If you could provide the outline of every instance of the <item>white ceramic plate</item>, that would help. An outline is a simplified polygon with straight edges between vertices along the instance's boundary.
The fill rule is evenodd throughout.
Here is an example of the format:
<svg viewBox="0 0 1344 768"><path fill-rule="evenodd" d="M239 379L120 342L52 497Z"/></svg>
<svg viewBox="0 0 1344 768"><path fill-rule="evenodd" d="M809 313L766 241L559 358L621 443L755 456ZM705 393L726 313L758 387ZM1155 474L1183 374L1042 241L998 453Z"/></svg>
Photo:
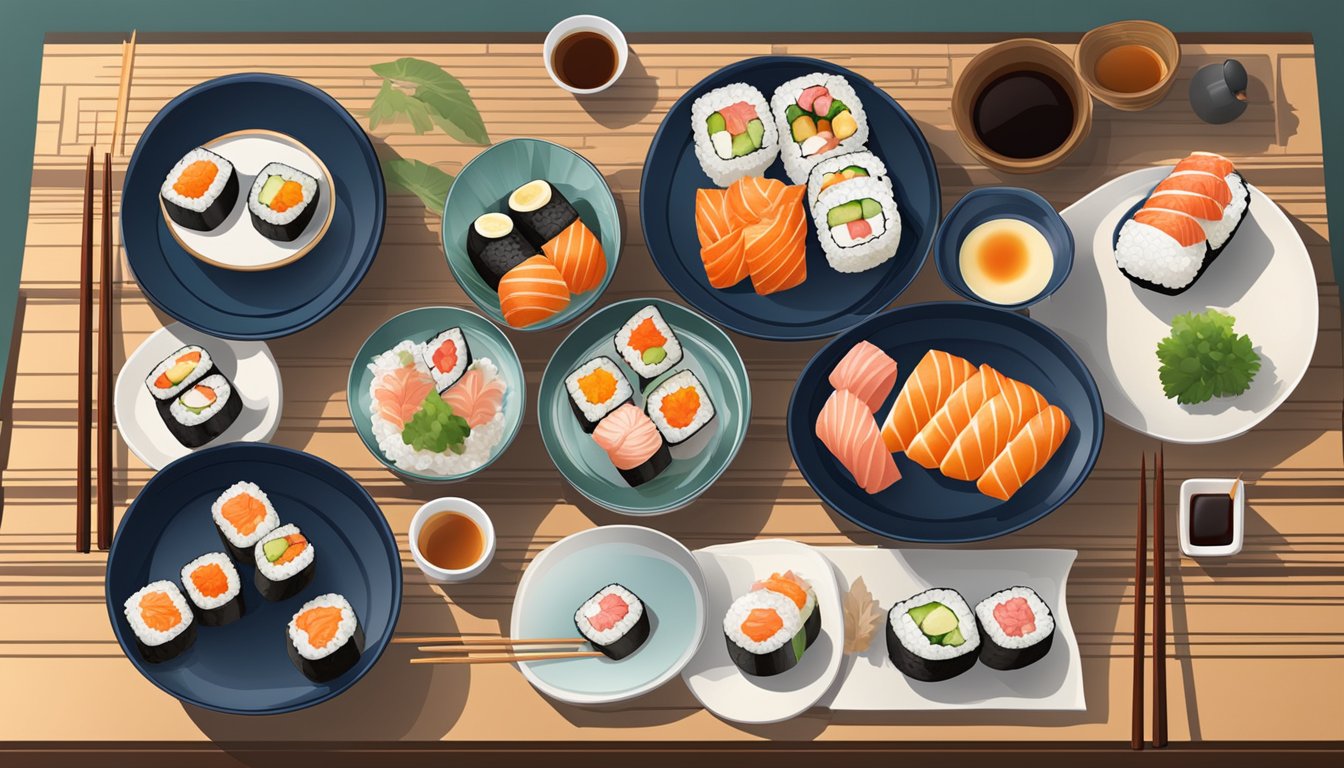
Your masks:
<svg viewBox="0 0 1344 768"><path fill-rule="evenodd" d="M601 588L619 582L641 599L649 612L652 626L649 639L634 653L618 661L602 658L561 659L517 664L527 680L543 694L567 703L591 705L618 702L651 692L678 675L697 652L706 622L706 590L694 557L684 546L664 533L638 526L610 525L578 532L553 544L532 560L523 574L513 606L510 628L513 638L576 637L578 632L573 617L579 606Z"/></svg>
<svg viewBox="0 0 1344 768"><path fill-rule="evenodd" d="M225 135L206 143L204 147L224 157L233 164L239 180L238 199L226 220L216 229L206 232L180 226L163 212L163 217L173 237L186 251L202 261L224 269L250 271L273 269L295 261L309 252L327 232L334 214L334 194L330 173L323 162L297 139L282 133L259 128ZM287 242L269 239L256 230L251 221L247 206L247 198L257 175L269 162L281 162L316 178L319 192L317 204L311 220L297 239Z"/></svg>
<svg viewBox="0 0 1344 768"><path fill-rule="evenodd" d="M1158 439L1181 443L1210 443L1230 439L1249 431L1276 410L1298 385L1310 364L1318 331L1318 288L1309 255L1291 220L1268 197L1252 185L1249 215L1225 250L1194 286L1179 296L1167 296L1138 287L1120 273L1113 260L1113 233L1121 217L1171 171L1169 166L1134 171L1105 184L1061 213L1075 235L1076 251L1074 267L1067 281L1054 295L1030 309L1030 316L1054 330L1072 346L1094 375L1107 414L1124 425ZM1170 321L1177 314L1217 307L1235 316L1235 330L1250 337L1262 359L1262 367L1246 393L1197 405L1180 405L1164 395L1158 374L1157 343L1170 334Z"/></svg>
<svg viewBox="0 0 1344 768"><path fill-rule="evenodd" d="M185 345L198 345L210 352L216 368L229 377L243 405L241 413L227 431L206 445L215 446L233 442L267 442L274 434L280 421L283 399L280 371L265 342L227 340L208 335L179 323L174 323L153 333L128 357L119 374L114 389L114 414L119 432L131 451L149 467L158 470L175 460L192 452L173 437L160 417L153 397L145 387L144 379L161 360Z"/></svg>
<svg viewBox="0 0 1344 768"><path fill-rule="evenodd" d="M1014 671L998 671L978 663L966 673L946 681L930 683L911 680L898 671L886 656L885 625L880 625L866 654L845 657L840 683L822 703L833 710L1086 710L1084 685L1078 645L1069 619L1065 594L1068 575L1077 553L1073 550L1031 550L897 549L850 547L817 548L841 573L841 592L845 592L860 575L885 613L896 603L928 588L949 587L958 590L971 606L1002 588L1025 585L1037 591L1049 606L1056 620L1056 634L1048 654L1033 665Z"/></svg>
<svg viewBox="0 0 1344 768"><path fill-rule="evenodd" d="M762 724L788 720L815 706L836 680L840 669L844 632L840 593L830 564L813 548L788 540L759 540L704 548L694 553L703 574L708 596L708 619L699 651L683 671L683 678L695 697L716 716L739 723ZM822 623L821 633L796 667L778 675L760 678L744 674L729 658L722 621L734 599L748 592L753 581L789 569L809 580L815 590Z"/></svg>

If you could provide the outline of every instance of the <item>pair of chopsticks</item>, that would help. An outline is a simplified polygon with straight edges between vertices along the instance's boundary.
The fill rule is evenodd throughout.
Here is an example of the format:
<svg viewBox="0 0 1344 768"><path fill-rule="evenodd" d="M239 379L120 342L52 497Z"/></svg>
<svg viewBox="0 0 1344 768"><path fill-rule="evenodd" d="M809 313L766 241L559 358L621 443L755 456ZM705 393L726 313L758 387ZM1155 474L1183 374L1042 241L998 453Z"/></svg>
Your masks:
<svg viewBox="0 0 1344 768"><path fill-rule="evenodd" d="M123 43L118 97L112 137L103 157L99 286L99 346L97 388L98 471L97 476L97 548L106 551L110 546L113 532L111 411L112 393L113 296L111 279L113 228L111 205L112 189L112 148L122 155L127 102L136 35L133 30L130 40ZM91 431L93 395L90 391L90 370L92 363L93 202L94 148L90 147L86 165L82 223L78 371L78 415L76 499L76 551L87 554L90 550L91 527Z"/></svg>
<svg viewBox="0 0 1344 768"><path fill-rule="evenodd" d="M1153 610L1153 698L1152 747L1161 748L1167 745L1166 656L1165 514L1163 451L1161 445L1155 457L1155 472L1153 494L1153 573L1154 587ZM1141 456L1135 556L1135 603L1133 649L1133 679L1131 748L1138 751L1144 748L1143 710L1144 688L1143 674L1147 583L1147 521L1146 456Z"/></svg>
<svg viewBox="0 0 1344 768"><path fill-rule="evenodd" d="M485 638L454 636L417 637L395 638L390 642L397 644L415 644L418 652L451 655L411 658L410 664L478 664L507 663L561 659L595 658L605 655L598 651L566 650L554 650L558 647L578 648L588 642L582 638L550 638L528 639L504 638ZM489 652L494 655L470 655Z"/></svg>

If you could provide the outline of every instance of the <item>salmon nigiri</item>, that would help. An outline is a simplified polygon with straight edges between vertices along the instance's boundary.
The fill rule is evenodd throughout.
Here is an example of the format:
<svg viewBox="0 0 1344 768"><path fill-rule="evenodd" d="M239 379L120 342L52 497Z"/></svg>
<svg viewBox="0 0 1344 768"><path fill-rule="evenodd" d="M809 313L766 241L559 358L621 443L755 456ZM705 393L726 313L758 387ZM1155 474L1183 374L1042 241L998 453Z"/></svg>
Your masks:
<svg viewBox="0 0 1344 768"><path fill-rule="evenodd" d="M885 450L872 413L861 399L846 390L836 390L830 396L819 414L816 424L816 433L819 439L850 473L858 485L870 494L877 494L901 478L890 451Z"/></svg>
<svg viewBox="0 0 1344 768"><path fill-rule="evenodd" d="M1028 420L1050 404L1033 388L1017 380L1005 379L1000 394L985 403L967 426L958 436L940 465L941 472L951 478L969 481L977 480Z"/></svg>
<svg viewBox="0 0 1344 768"><path fill-rule="evenodd" d="M771 217L759 223L747 226L744 230L744 255L757 294L765 295L794 288L806 280L806 243L807 219L802 200L805 187L795 186L786 188L775 207L770 210Z"/></svg>
<svg viewBox="0 0 1344 768"><path fill-rule="evenodd" d="M782 181L762 177L748 176L733 182L726 191L726 203L730 224L735 227L751 224L762 220L779 199L787 187Z"/></svg>
<svg viewBox="0 0 1344 768"><path fill-rule="evenodd" d="M701 257L709 283L713 287L721 289L728 288L740 282L748 276L749 272L744 250L744 237L745 229L738 229L701 248Z"/></svg>
<svg viewBox="0 0 1344 768"><path fill-rule="evenodd" d="M1181 190L1195 192L1211 197L1221 206L1225 206L1232 201L1232 192L1223 176L1202 170L1175 170L1154 188L1154 193L1172 190Z"/></svg>
<svg viewBox="0 0 1344 768"><path fill-rule="evenodd" d="M985 403L1000 393L1005 378L989 365L981 365L978 371L957 388L924 428L920 430L906 448L906 455L912 460L929 469L937 469L950 450L955 439L970 423L973 417Z"/></svg>
<svg viewBox="0 0 1344 768"><path fill-rule="evenodd" d="M516 328L526 327L542 321L561 311L569 304L570 296L569 290L561 273L549 259L541 255L531 257L514 267L501 278L498 291L501 311L507 324Z"/></svg>
<svg viewBox="0 0 1344 768"><path fill-rule="evenodd" d="M903 386L882 427L882 437L889 452L903 451L958 387L976 372L976 368L963 358L938 350L929 350L916 366Z"/></svg>
<svg viewBox="0 0 1344 768"><path fill-rule="evenodd" d="M997 499L1007 500L1044 467L1062 443L1070 428L1070 420L1057 406L1050 405L1031 418L992 463L978 481L977 486L980 492Z"/></svg>
<svg viewBox="0 0 1344 768"><path fill-rule="evenodd" d="M1145 207L1136 212L1133 217L1134 221L1156 228L1167 234L1184 249L1206 241L1206 233L1199 221L1189 214L1180 211L1154 207Z"/></svg>
<svg viewBox="0 0 1344 768"><path fill-rule="evenodd" d="M1154 194L1144 203L1144 208L1155 208L1178 211L1194 217L1211 221L1217 221L1223 218L1224 210L1214 199L1198 193L1176 190L1170 190Z"/></svg>
<svg viewBox="0 0 1344 768"><path fill-rule="evenodd" d="M606 274L607 263L601 243L590 229L580 220L576 219L558 235L543 245L542 250L561 274L570 293L579 294L598 288Z"/></svg>
<svg viewBox="0 0 1344 768"><path fill-rule="evenodd" d="M706 247L726 236L736 229L727 206L727 189L696 189L696 229L701 246Z"/></svg>
<svg viewBox="0 0 1344 768"><path fill-rule="evenodd" d="M1199 170L1208 172L1220 177L1224 177L1236 170L1234 164L1224 156L1210 152L1196 151L1178 163L1172 171L1176 172L1190 170Z"/></svg>
<svg viewBox="0 0 1344 768"><path fill-rule="evenodd" d="M836 389L849 390L868 405L871 412L875 413L881 406L894 387L897 376L897 363L878 347L866 341L860 341L842 358L829 375L829 383Z"/></svg>

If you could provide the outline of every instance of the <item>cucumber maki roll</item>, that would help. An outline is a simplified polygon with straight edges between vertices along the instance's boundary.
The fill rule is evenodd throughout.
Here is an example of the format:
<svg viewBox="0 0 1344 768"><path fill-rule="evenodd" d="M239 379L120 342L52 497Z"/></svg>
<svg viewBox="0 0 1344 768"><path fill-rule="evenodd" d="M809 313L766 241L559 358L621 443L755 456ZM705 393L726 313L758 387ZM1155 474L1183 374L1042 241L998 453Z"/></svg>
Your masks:
<svg viewBox="0 0 1344 768"><path fill-rule="evenodd" d="M981 662L994 669L1005 670L1019 669L1039 661L1048 653L1054 636L1055 622L1049 608L1035 591L1027 587L1016 586L998 592L976 604L975 617L984 640L979 657Z"/></svg>
<svg viewBox="0 0 1344 768"><path fill-rule="evenodd" d="M136 646L144 660L150 663L162 663L175 658L191 646L196 638L196 627L191 609L175 583L165 580L152 582L128 598L124 604L124 614L134 634Z"/></svg>
<svg viewBox="0 0 1344 768"><path fill-rule="evenodd" d="M236 203L239 191L238 177L232 164L225 158L209 150L199 147L189 152L170 170L161 187L160 196L165 212L178 225L197 231L210 231L220 226L228 217Z"/></svg>
<svg viewBox="0 0 1344 768"><path fill-rule="evenodd" d="M279 517L264 491L255 484L247 481L239 481L225 490L212 505L212 517L221 538L232 557L239 562L253 563L253 546L279 526Z"/></svg>
<svg viewBox="0 0 1344 768"><path fill-rule="evenodd" d="M510 194L507 203L510 214L525 238L536 248L540 248L561 233L579 218L578 213L562 193L546 180L537 179L520 186Z"/></svg>
<svg viewBox="0 0 1344 768"><path fill-rule="evenodd" d="M233 563L224 552L212 552L198 557L182 568L181 581L204 626L222 626L241 618L244 608L239 575Z"/></svg>
<svg viewBox="0 0 1344 768"><path fill-rule="evenodd" d="M813 208L813 217L817 224L817 237L830 266L840 273L854 273L872 269L891 259L897 252L901 237L901 219L889 185L872 177L853 179L842 184L837 184L819 193Z"/></svg>
<svg viewBox="0 0 1344 768"><path fill-rule="evenodd" d="M645 643L651 634L650 615L646 607L638 597L620 584L612 583L598 591L582 604L573 617L576 627L594 648L614 660L621 660L631 655Z"/></svg>
<svg viewBox="0 0 1344 768"><path fill-rule="evenodd" d="M222 374L216 373L204 377L183 391L174 399L157 401L158 411L169 431L183 446L194 449L203 446L223 434L234 422L242 412L242 403L228 378Z"/></svg>
<svg viewBox="0 0 1344 768"><path fill-rule="evenodd" d="M518 230L512 218L505 213L484 213L476 219L468 230L466 242L466 249L469 259L482 279L494 290L498 290L500 281L504 275L524 261L538 253L537 247L531 244Z"/></svg>
<svg viewBox="0 0 1344 768"><path fill-rule="evenodd" d="M617 408L631 402L632 390L625 375L613 360L605 356L600 356L587 361L569 374L565 381L571 408L585 433L592 433L600 421Z"/></svg>
<svg viewBox="0 0 1344 768"><path fill-rule="evenodd" d="M807 648L806 633L799 610L790 598L769 590L754 590L740 597L732 603L723 620L723 628L729 656L736 666L747 674L755 676L772 676L786 672L798 664Z"/></svg>
<svg viewBox="0 0 1344 768"><path fill-rule="evenodd" d="M288 655L298 670L313 682L324 683L335 679L351 669L358 661L364 649L365 637L353 608L343 596L335 593L327 593L314 598L306 603L291 619L286 629Z"/></svg>
<svg viewBox="0 0 1344 768"><path fill-rule="evenodd" d="M256 569L254 576L254 584L265 599L272 601L285 600L299 593L311 582L315 572L315 548L295 525L286 525L275 530L255 545L254 550Z"/></svg>
<svg viewBox="0 0 1344 768"><path fill-rule="evenodd" d="M980 634L973 615L962 596L956 590L937 588L924 591L894 606L889 612L885 635L889 657L898 670L912 679L927 682L937 682L949 679L968 671L976 662L980 645Z"/></svg>
<svg viewBox="0 0 1344 768"><path fill-rule="evenodd" d="M248 206L251 222L258 232L269 239L288 242L298 238L313 218L320 195L320 189L315 177L282 163L272 162L265 166L257 176L248 197Z"/></svg>

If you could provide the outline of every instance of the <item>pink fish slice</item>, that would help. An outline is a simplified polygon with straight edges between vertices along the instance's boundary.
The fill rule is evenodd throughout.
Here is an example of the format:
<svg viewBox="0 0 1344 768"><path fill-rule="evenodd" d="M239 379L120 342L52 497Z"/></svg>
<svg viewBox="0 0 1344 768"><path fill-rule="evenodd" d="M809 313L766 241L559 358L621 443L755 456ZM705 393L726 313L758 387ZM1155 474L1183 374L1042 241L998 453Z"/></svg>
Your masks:
<svg viewBox="0 0 1344 768"><path fill-rule="evenodd" d="M459 381L443 395L444 401L452 407L454 413L464 418L473 430L490 422L500 411L505 388L504 382L497 377L486 382L485 375L478 369L472 368Z"/></svg>

